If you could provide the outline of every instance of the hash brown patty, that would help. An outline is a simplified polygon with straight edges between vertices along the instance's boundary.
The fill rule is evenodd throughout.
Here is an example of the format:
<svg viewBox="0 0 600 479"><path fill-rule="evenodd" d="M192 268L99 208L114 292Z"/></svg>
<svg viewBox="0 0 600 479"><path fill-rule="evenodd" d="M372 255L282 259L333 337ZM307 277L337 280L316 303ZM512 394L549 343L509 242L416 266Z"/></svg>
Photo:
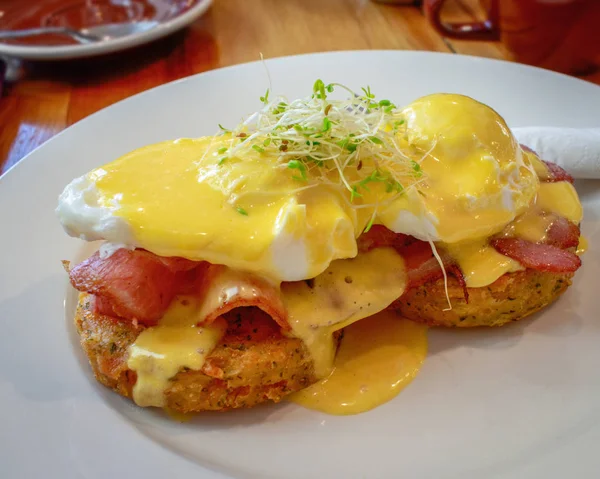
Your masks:
<svg viewBox="0 0 600 479"><path fill-rule="evenodd" d="M457 327L499 326L518 320L530 315L552 303L570 286L573 273L555 274L527 269L523 271L505 274L488 286L468 289L469 301L465 301L463 288L454 277L448 275L448 293L452 306L452 310L447 310L448 304L445 292L443 278L408 290L391 307L408 319L432 326Z"/></svg>
<svg viewBox="0 0 600 479"><path fill-rule="evenodd" d="M241 308L224 315L228 322L228 329L222 340L207 358L201 370L197 371L184 368L173 377L166 391L166 408L182 413L205 411L223 411L236 408L251 407L269 400L277 402L290 393L304 388L316 381L313 363L308 351L301 340L283 336L278 325L267 315L257 308ZM75 323L83 349L88 358L96 379L105 386L126 397L132 398L132 390L137 378L136 373L127 367L128 350L145 327L99 314L94 311L92 295L81 292L75 318Z"/></svg>

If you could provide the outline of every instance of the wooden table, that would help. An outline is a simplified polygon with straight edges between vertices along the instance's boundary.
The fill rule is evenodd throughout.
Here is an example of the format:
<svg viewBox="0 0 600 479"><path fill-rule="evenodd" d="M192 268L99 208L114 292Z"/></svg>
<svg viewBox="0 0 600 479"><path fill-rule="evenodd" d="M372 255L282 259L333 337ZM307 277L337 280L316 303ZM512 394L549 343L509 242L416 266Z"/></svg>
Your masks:
<svg viewBox="0 0 600 479"><path fill-rule="evenodd" d="M134 50L101 58L57 63L24 64L23 78L6 88L0 103L0 175L35 148L65 128L96 111L131 95L182 77L229 65L257 60L261 51L265 58L310 52L363 49L427 50L469 54L495 58L507 58L501 44L445 40L430 27L418 6L397 6L374 3L369 0L215 0L209 12L187 29L163 40ZM473 18L480 14L473 6L472 0L454 0L448 13L456 18ZM600 84L600 73L587 79Z"/></svg>

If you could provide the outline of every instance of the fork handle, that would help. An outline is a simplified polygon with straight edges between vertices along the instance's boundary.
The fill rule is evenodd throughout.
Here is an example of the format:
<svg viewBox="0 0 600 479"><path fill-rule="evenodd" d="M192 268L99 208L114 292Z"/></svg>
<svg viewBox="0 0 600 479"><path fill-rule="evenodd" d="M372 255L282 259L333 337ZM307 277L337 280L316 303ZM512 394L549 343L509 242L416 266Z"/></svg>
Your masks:
<svg viewBox="0 0 600 479"><path fill-rule="evenodd" d="M68 34L67 30L63 27L43 27L41 28L36 28L17 30L0 30L0 40L13 39L22 38L32 36L37 36L47 34Z"/></svg>

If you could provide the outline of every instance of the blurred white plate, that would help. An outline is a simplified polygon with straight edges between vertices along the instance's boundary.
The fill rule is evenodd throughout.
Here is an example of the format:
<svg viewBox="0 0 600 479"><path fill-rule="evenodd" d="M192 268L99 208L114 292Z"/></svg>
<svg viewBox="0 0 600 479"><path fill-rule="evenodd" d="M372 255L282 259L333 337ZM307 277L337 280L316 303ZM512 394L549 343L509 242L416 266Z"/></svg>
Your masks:
<svg viewBox="0 0 600 479"><path fill-rule="evenodd" d="M140 28L134 29L129 35L88 44L56 45L32 45L0 42L0 55L30 60L62 60L89 57L121 51L148 43L173 33L189 25L203 14L212 4L212 0L196 0L195 4L181 13L159 22L151 28L147 28L148 24L153 26L154 22L139 22Z"/></svg>
<svg viewBox="0 0 600 479"><path fill-rule="evenodd" d="M259 62L209 72L166 85L118 103L83 120L40 147L0 180L0 324L0 467L3 477L48 477L102 479L109 477L180 478L378 478L443 479L536 478L553 479L597 477L600 466L600 331L598 282L600 229L600 182L585 182L577 185L586 210L583 230L591 245L572 288L554 305L532 319L498 329L466 331L431 330L429 355L420 376L394 400L366 414L346 417L327 416L289 404L270 405L246 411L201 415L188 424L174 423L153 410L143 410L96 384L79 347L72 323L73 298L59 260L77 258L85 248L82 242L65 236L53 212L60 190L74 177L144 144L180 137L212 134L217 124L231 125L260 106L259 98L268 86L264 68ZM416 52L373 51L321 54L282 58L267 62L275 91L294 97L308 94L316 78L345 83L356 89L368 84L377 95L402 104L427 93L444 91L469 94L497 109L512 126L539 125L577 127L600 127L600 87L565 76L520 65L463 56Z"/></svg>

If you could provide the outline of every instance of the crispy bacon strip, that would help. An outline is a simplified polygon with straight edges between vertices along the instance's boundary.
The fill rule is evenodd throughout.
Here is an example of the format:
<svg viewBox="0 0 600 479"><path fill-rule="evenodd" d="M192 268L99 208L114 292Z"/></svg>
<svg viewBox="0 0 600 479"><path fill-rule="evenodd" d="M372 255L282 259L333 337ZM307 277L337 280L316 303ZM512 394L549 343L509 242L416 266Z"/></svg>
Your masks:
<svg viewBox="0 0 600 479"><path fill-rule="evenodd" d="M99 252L70 270L71 282L75 288L96 295L95 306L97 312L114 317L137 321L148 326L154 325L163 316L176 294L193 294L202 297L203 301L199 315L202 322L210 323L220 316L236 308L255 306L267 313L285 330L290 330L285 309L278 287L253 274L234 271L224 266L192 261L182 258L165 258L141 249L132 250L120 249L108 258L100 258Z"/></svg>
<svg viewBox="0 0 600 479"><path fill-rule="evenodd" d="M408 283L408 288L417 287L429 282L436 281L444 277L443 271L429 244L422 241L416 241L416 242L402 249L399 253L403 255L407 267ZM444 266L446 273L455 277L462 288L465 300L468 304L469 296L468 290L462 270L447 253L440 251L440 257Z"/></svg>
<svg viewBox="0 0 600 479"><path fill-rule="evenodd" d="M428 282L440 280L444 275L443 271L433 253L430 244L407 235L395 233L381 225L374 225L370 231L358 237L358 246L359 252L365 252L378 247L393 247L403 256L407 270L408 282L407 289L420 286ZM464 276L460 268L449 255L441 252L440 256L447 272L456 278L463 289L465 299L468 303L468 290Z"/></svg>
<svg viewBox="0 0 600 479"><path fill-rule="evenodd" d="M540 178L541 181L546 182L553 182L566 181L572 184L574 183L574 178L569 174L560 166L552 162L546 161L540 158L539 154L530 148L525 145L521 144L522 149L527 152L532 153L538 157L546 166L548 171L548 175L544 178Z"/></svg>
<svg viewBox="0 0 600 479"><path fill-rule="evenodd" d="M98 295L94 296L93 295L95 311L100 314L107 316L114 317L119 317L119 316L113 307L111 300L110 299Z"/></svg>
<svg viewBox="0 0 600 479"><path fill-rule="evenodd" d="M403 234L394 233L386 227L382 225L373 225L371 229L367 232L362 234L357 241L359 252L367 252L378 247L394 247L395 249L399 249L412 243L419 240L413 237Z"/></svg>
<svg viewBox="0 0 600 479"><path fill-rule="evenodd" d="M523 144L520 144L521 149L525 151L525 152L532 153L539 157L539 156L536 151L535 151L529 147Z"/></svg>
<svg viewBox="0 0 600 479"><path fill-rule="evenodd" d="M464 298L467 303L469 303L469 294L468 287L466 283L466 280L463 273L458 264L455 263L447 266L447 273L450 273L457 281L461 287L463 291Z"/></svg>
<svg viewBox="0 0 600 479"><path fill-rule="evenodd" d="M180 257L163 257L155 255L157 259L167 267L171 271L176 273L181 272L190 271L198 266L199 262L190 260Z"/></svg>
<svg viewBox="0 0 600 479"><path fill-rule="evenodd" d="M210 324L217 318L234 309L242 307L257 307L266 313L284 330L290 330L291 328L287 320L287 312L283 303L279 287L254 274L237 271L221 265L211 265L203 280L202 296L204 301L199 315L201 322Z"/></svg>
<svg viewBox="0 0 600 479"><path fill-rule="evenodd" d="M191 262L182 258L161 258L147 251L120 249L108 258L101 258L98 252L70 270L70 281L76 289L96 295L96 308L101 313L126 319L135 320L147 325L155 324L164 313L174 297L180 290L180 285L190 280L192 268L197 268L201 263Z"/></svg>
<svg viewBox="0 0 600 479"><path fill-rule="evenodd" d="M581 260L577 255L571 252L549 244L537 244L525 240L514 238L497 238L491 240L491 245L500 253L517 261L527 268L534 269L541 272L560 273L575 272L581 265Z"/></svg>
<svg viewBox="0 0 600 479"><path fill-rule="evenodd" d="M577 247L579 243L580 233L580 227L563 217L556 216L546 233L546 238L545 243L563 249Z"/></svg>
<svg viewBox="0 0 600 479"><path fill-rule="evenodd" d="M555 182L566 181L572 184L574 183L574 178L563 169L563 168L556 164L548 161L542 160L547 167L549 172L548 178L543 181L548 182Z"/></svg>

